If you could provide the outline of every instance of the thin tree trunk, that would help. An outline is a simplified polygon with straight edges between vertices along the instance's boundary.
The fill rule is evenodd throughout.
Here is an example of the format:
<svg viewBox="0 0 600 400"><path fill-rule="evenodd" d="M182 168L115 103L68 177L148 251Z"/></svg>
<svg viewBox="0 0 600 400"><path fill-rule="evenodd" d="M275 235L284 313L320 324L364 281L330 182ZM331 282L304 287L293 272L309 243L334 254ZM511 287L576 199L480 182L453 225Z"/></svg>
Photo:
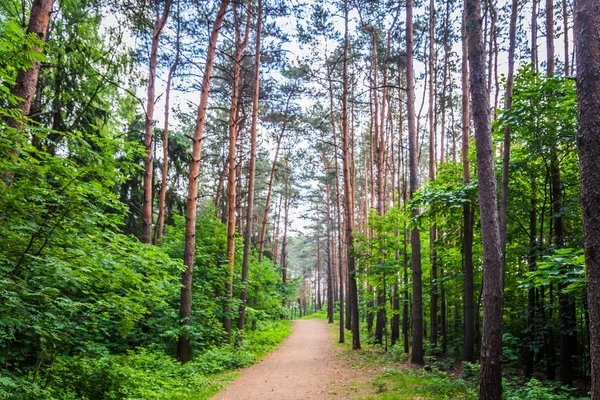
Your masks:
<svg viewBox="0 0 600 400"><path fill-rule="evenodd" d="M241 282L242 288L240 299L240 307L237 327L240 332L239 339L241 344L242 338L242 333L245 325L246 313L246 303L248 296L248 288L247 288L253 224L254 208L255 175L256 171L256 148L260 82L260 60L261 44L262 22L262 0L258 0L257 10L256 33L255 58L254 62L253 101L250 144L250 160L248 182L248 188L245 231L242 270Z"/></svg>
<svg viewBox="0 0 600 400"><path fill-rule="evenodd" d="M332 242L333 241L331 233L331 194L330 185L328 179L328 174L329 166L324 152L322 155L324 163L325 175L326 197L326 222L328 250L327 254L328 260L328 323L334 323L334 313L335 291L334 285L335 287L334 273L335 269L334 260L334 246Z"/></svg>
<svg viewBox="0 0 600 400"><path fill-rule="evenodd" d="M215 197L215 207L218 218L221 215L220 212L222 193L224 185L225 179L227 176L229 162L229 158L225 158L222 171L220 175L216 190ZM223 216L224 219L227 216Z"/></svg>
<svg viewBox="0 0 600 400"><path fill-rule="evenodd" d="M191 307L192 281L195 250L195 241L198 185L199 170L201 157L204 126L209 94L209 90L218 35L229 4L229 0L222 0L211 32L205 65L201 93L201 99L198 109L193 139L192 153L191 157L186 212L186 219L184 261L186 268L182 275L182 285L180 303L180 319L185 328L180 335L178 343L178 359L183 363L190 361L192 353L191 342L188 329L191 325Z"/></svg>
<svg viewBox="0 0 600 400"><path fill-rule="evenodd" d="M160 36L168 18L173 0L166 0L163 12L157 19L154 25L151 46L149 69L145 128L144 143L145 148L144 165L144 176L143 187L144 191L143 210L143 230L142 243L152 243L152 237L153 197L152 185L153 187L153 141L155 94L155 79L157 64Z"/></svg>
<svg viewBox="0 0 600 400"><path fill-rule="evenodd" d="M415 193L418 189L418 165L417 161L418 157L418 133L416 128L415 113L415 87L413 63L414 58L413 51L413 0L406 0L406 30L407 74L407 113L409 144L410 184L410 198L412 199ZM420 233L418 227L413 227L411 234L412 258L412 267L413 306L412 304L413 337L411 361L416 364L424 365L423 344L423 308ZM414 207L411 214L412 218L418 217L419 209Z"/></svg>
<svg viewBox="0 0 600 400"><path fill-rule="evenodd" d="M180 53L180 27L179 0L177 4L178 11L176 49L175 59L169 70L166 84L165 95L164 127L163 130L163 160L161 182L161 186L159 196L158 216L155 230L154 243L160 243L164 228L164 223L166 211L166 199L167 183L169 163L169 150L168 146L169 134L170 93L172 81L179 63Z"/></svg>
<svg viewBox="0 0 600 400"><path fill-rule="evenodd" d="M284 227L284 231L282 240L281 259L281 267L282 281L284 285L287 284L287 253L288 235L287 237L288 229L288 225L290 202L291 191L290 190L290 173L288 164L288 160L287 156L285 161L286 169L286 177L284 193Z"/></svg>
<svg viewBox="0 0 600 400"><path fill-rule="evenodd" d="M506 264L507 231L508 211L509 170L510 162L510 153L511 127L507 124L504 131L501 193L500 224L500 235L502 256L504 265ZM518 0L512 0L512 6L510 23L509 38L508 73L505 98L505 110L509 110L512 106L512 99L514 80L514 63L516 43L516 30L518 11Z"/></svg>
<svg viewBox="0 0 600 400"><path fill-rule="evenodd" d="M537 37L538 33L537 19L538 15L538 0L533 0L532 8L531 23L531 60L534 67L535 72L538 72L538 65L539 65Z"/></svg>
<svg viewBox="0 0 600 400"><path fill-rule="evenodd" d="M465 7L466 14L465 18L467 34L469 38L468 46L471 94L476 143L481 226L483 249L483 329L481 357L480 399L485 400L502 400L502 323L503 301L503 269L497 208L496 185L489 106L489 95L485 80L485 55L483 51L480 4L478 0L466 0Z"/></svg>
<svg viewBox="0 0 600 400"><path fill-rule="evenodd" d="M564 76L570 76L569 45L569 30L568 19L567 0L562 0L563 27L564 61Z"/></svg>
<svg viewBox="0 0 600 400"><path fill-rule="evenodd" d="M241 90L240 81L242 53L248 42L251 16L251 11L248 3L247 17L244 38L242 41L241 37L239 16L237 13L237 6L235 2L233 5L234 15L236 52L233 61L233 66L231 104L228 123L229 139L229 151L228 199L227 249L228 269L228 280L226 284L226 293L227 297L224 317L223 322L227 343L231 342L231 327L234 273L235 261L236 213L237 198L236 195L236 171L237 167L236 158L236 148L239 126L239 117L241 105Z"/></svg>
<svg viewBox="0 0 600 400"><path fill-rule="evenodd" d="M259 254L258 258L260 263L263 260L267 229L268 220L270 208L270 204L274 180L277 169L278 154L279 154L281 143L287 128L289 104L294 91L291 91L288 97L284 114L284 118L281 130L277 140L275 153L271 169L265 205L265 209L260 236L259 249Z"/></svg>
<svg viewBox="0 0 600 400"><path fill-rule="evenodd" d="M429 138L429 179L432 183L435 179L435 171L436 151L435 147L436 135L435 94L434 78L436 78L434 45L435 37L435 0L430 0L429 5L429 102L428 113L430 137ZM431 287L430 300L430 321L431 325L430 340L431 348L436 349L438 340L437 336L438 330L437 321L438 309L437 276L436 251L435 244L437 233L434 214L433 218L434 224L430 229L430 260L431 266L430 283Z"/></svg>

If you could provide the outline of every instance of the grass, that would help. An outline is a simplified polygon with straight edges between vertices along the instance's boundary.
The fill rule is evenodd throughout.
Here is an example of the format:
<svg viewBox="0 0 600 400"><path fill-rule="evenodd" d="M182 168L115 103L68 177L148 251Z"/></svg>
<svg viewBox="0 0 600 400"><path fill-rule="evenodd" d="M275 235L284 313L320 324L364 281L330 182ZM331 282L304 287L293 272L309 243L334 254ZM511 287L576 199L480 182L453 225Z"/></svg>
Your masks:
<svg viewBox="0 0 600 400"><path fill-rule="evenodd" d="M403 352L401 347L395 346L391 347L388 352L384 352L382 348L368 343L368 335L366 331L361 331L362 349L358 351L351 350L351 333L346 330L346 343L337 345L343 350L338 355L349 369L357 370L365 379L358 384L362 387L357 391L362 395L361 399L370 400L390 400L394 399L403 400L414 400L477 399L474 381L463 379L455 374L442 371L442 369L452 370L439 361L423 368L409 363L408 356ZM339 326L335 318L336 323L330 326L333 340L338 339ZM326 314L319 317L326 320Z"/></svg>

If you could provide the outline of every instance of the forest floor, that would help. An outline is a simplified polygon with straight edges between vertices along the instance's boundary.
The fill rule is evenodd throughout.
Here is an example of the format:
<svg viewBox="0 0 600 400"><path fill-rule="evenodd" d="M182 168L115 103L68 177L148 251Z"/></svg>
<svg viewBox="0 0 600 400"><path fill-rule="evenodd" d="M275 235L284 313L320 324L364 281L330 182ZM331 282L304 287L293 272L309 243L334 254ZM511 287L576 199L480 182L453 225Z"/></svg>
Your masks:
<svg viewBox="0 0 600 400"><path fill-rule="evenodd" d="M240 372L240 377L213 398L215 400L236 400L243 399L252 400L287 399L285 400L302 399L328 400L333 399L354 399L369 395L371 391L366 382L373 379L367 371L355 369L338 354L345 349L335 345L332 329L320 318L294 321L293 332L281 345L279 349L270 354L258 363Z"/></svg>

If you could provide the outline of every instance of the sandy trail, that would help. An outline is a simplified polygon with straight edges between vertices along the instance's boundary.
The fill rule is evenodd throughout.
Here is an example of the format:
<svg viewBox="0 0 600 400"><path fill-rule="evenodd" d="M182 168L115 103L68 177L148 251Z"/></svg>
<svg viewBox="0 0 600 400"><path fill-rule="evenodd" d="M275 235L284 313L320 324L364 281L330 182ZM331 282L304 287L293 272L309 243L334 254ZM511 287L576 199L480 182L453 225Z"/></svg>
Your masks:
<svg viewBox="0 0 600 400"><path fill-rule="evenodd" d="M298 399L352 399L358 396L354 381L361 380L357 371L347 369L334 355L341 350L333 344L333 339L324 320L295 320L292 334L283 342L279 349L265 357L262 361L242 371L239 378L234 381L229 387L216 395L213 400L257 400L279 399L283 400Z"/></svg>

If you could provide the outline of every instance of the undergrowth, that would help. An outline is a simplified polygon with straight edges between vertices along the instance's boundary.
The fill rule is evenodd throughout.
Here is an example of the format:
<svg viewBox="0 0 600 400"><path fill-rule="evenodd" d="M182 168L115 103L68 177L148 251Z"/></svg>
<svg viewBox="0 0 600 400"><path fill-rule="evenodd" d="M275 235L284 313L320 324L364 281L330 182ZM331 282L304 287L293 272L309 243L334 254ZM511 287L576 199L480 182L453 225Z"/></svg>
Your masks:
<svg viewBox="0 0 600 400"><path fill-rule="evenodd" d="M0 393L1 399L28 399L32 398L48 400L136 400L140 399L173 400L199 400L208 398L217 392L235 377L233 370L251 365L272 350L291 333L291 322L281 321L259 322L256 330L246 332L242 347L230 345L210 349L194 357L193 361L183 365L175 359L161 351L140 348L118 355L107 354L103 356L94 358L82 356L60 358L56 360L53 380L44 388L24 379L18 380L8 376L0 377L4 386Z"/></svg>

